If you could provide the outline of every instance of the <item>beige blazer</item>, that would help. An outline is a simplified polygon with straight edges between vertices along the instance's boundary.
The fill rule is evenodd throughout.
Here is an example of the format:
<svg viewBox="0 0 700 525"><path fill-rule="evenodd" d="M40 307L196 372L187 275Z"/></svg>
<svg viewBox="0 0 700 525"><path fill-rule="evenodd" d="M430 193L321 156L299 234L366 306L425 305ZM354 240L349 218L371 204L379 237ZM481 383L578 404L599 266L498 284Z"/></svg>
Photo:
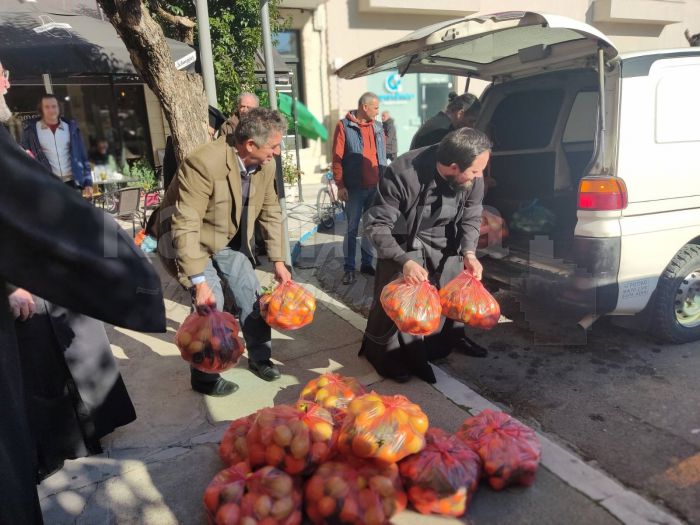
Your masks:
<svg viewBox="0 0 700 525"><path fill-rule="evenodd" d="M166 267L186 287L192 286L189 277L202 273L211 256L226 246L234 237L240 226L243 209L240 168L237 152L232 145L233 137L222 137L197 149L184 160L166 193L159 211L158 252ZM247 238L242 241L252 245L255 220L259 221L265 241L269 259L275 261L284 261L281 213L275 184L276 166L272 159L251 176L249 200L247 210Z"/></svg>

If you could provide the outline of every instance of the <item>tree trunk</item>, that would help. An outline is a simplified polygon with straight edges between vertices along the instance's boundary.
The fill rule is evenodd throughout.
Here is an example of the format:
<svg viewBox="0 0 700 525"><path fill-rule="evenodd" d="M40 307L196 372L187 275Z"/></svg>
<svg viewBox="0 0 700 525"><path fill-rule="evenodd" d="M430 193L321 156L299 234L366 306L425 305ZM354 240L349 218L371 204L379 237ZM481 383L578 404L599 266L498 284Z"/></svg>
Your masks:
<svg viewBox="0 0 700 525"><path fill-rule="evenodd" d="M131 59L140 76L158 98L171 130L176 157L179 163L192 151L209 140L208 131L207 101L201 77L197 74L190 74L176 69L161 27L151 16L145 4L138 0L97 0L99 4L122 39L129 51Z"/></svg>

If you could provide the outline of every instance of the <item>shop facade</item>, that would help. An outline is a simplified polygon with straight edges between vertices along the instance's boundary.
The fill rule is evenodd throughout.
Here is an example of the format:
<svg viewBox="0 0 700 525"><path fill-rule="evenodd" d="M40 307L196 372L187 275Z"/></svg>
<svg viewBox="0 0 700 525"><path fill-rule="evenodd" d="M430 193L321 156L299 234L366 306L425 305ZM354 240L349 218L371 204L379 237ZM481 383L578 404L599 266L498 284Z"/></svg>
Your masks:
<svg viewBox="0 0 700 525"><path fill-rule="evenodd" d="M354 58L399 39L415 30L428 25L481 12L498 12L523 9L523 3L510 0L434 0L428 3L418 0L282 0L282 13L291 18L291 27L299 36L298 49L300 57L296 67L302 72L303 83L301 100L327 127L331 136L336 123L347 111L356 107L358 97L365 91L374 91L380 97L380 110L389 110L396 123L399 154L407 151L413 134L423 122L445 107L449 91L465 92L466 78L440 75L409 74L402 77L397 70L352 80L339 79L335 74L336 70ZM668 48L689 47L683 32L700 33L700 0L570 0L566 2L551 0L534 0L526 5L529 10L557 14L588 23L608 35L622 52ZM308 174L325 170L330 160L331 140L326 144L311 140L301 153L303 171ZM487 85L483 82L472 80L468 91L479 95Z"/></svg>

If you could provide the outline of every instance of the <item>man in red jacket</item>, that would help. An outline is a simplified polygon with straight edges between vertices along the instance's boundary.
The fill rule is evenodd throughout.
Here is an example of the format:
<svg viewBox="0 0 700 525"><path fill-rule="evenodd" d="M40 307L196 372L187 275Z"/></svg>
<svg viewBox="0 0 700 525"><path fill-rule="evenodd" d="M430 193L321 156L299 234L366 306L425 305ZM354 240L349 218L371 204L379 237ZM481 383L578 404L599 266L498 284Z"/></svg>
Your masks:
<svg viewBox="0 0 700 525"><path fill-rule="evenodd" d="M348 285L355 282L355 260L358 229L362 215L372 204L379 179L386 166L386 150L382 124L375 119L379 113L379 99L374 93L366 92L359 98L357 110L351 111L337 123L334 135L332 170L335 181L339 189L339 199L346 202L346 213L348 221L348 227L344 241L344 274L342 283ZM372 265L373 258L370 243L364 234L361 241L361 272L373 276L375 271Z"/></svg>

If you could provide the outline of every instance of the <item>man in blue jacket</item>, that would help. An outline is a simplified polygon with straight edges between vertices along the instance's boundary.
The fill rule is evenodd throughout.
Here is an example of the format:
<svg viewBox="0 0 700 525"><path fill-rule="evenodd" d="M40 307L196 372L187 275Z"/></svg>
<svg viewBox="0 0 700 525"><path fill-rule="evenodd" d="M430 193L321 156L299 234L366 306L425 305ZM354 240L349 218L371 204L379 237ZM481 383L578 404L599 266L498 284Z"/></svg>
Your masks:
<svg viewBox="0 0 700 525"><path fill-rule="evenodd" d="M52 94L45 94L41 99L39 108L41 117L29 120L25 125L22 140L22 147L31 152L35 159L43 165L68 186L77 189L83 189L87 197L92 197L92 179L90 165L84 144L77 123L73 120L67 120L61 117L59 105L57 97Z"/></svg>

